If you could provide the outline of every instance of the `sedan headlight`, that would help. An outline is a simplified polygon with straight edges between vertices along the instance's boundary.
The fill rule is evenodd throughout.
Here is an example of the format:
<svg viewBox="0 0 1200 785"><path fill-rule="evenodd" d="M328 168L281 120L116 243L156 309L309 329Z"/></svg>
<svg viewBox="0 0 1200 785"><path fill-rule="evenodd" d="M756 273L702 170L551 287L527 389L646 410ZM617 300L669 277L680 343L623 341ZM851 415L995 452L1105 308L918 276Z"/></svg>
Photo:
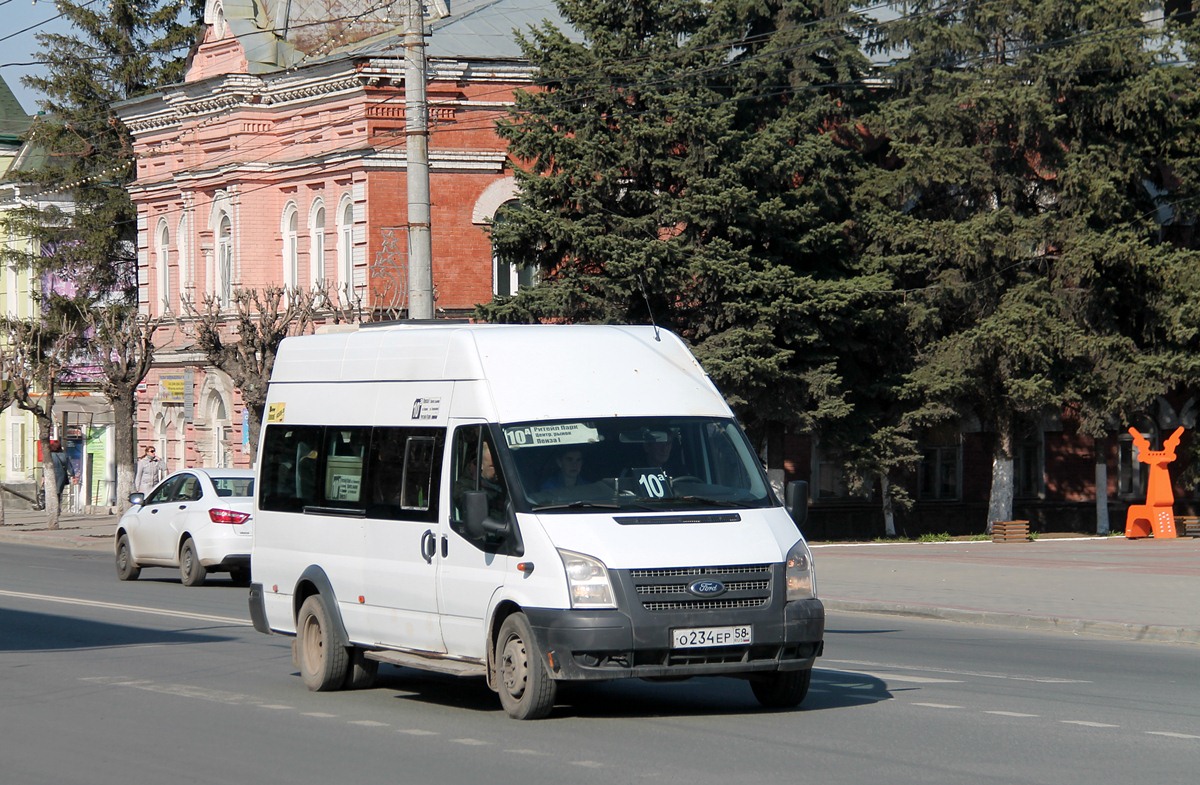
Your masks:
<svg viewBox="0 0 1200 785"><path fill-rule="evenodd" d="M605 565L597 559L583 554L560 549L559 553L565 567L572 608L616 608L610 579Z"/></svg>
<svg viewBox="0 0 1200 785"><path fill-rule="evenodd" d="M801 539L794 544L787 554L785 569L785 578L787 590L787 600L791 601L814 598L817 596L815 576L811 553L805 541Z"/></svg>

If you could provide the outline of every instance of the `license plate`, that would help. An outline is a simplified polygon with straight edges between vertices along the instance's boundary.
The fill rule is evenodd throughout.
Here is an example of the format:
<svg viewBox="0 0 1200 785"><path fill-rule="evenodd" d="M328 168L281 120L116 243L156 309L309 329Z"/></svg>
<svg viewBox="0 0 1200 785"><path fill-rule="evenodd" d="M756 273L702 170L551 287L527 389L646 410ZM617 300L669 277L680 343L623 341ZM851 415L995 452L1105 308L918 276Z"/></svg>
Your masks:
<svg viewBox="0 0 1200 785"><path fill-rule="evenodd" d="M747 645L752 642L752 627L748 625L736 626L692 628L676 629L672 631L672 649L687 648Z"/></svg>

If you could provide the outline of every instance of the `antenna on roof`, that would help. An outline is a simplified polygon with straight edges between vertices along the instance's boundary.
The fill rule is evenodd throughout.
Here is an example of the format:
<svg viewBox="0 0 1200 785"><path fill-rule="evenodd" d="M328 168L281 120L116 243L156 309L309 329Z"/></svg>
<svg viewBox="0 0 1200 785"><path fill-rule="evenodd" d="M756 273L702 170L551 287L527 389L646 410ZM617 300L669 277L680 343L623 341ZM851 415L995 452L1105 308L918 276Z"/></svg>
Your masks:
<svg viewBox="0 0 1200 785"><path fill-rule="evenodd" d="M656 323L647 293L641 276L637 275L637 280L650 317L650 321L655 331L655 340L661 342L661 339L658 326Z"/></svg>

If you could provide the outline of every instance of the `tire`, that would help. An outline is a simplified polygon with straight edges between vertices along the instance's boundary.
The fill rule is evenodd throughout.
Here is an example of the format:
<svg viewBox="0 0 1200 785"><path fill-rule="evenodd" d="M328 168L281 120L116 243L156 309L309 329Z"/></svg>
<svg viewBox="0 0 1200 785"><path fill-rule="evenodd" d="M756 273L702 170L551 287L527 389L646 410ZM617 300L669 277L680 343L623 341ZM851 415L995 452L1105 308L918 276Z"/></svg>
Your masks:
<svg viewBox="0 0 1200 785"><path fill-rule="evenodd" d="M753 678L750 683L754 695L761 705L767 708L784 709L797 707L806 697L810 685L812 672L810 668L802 670L777 672Z"/></svg>
<svg viewBox="0 0 1200 785"><path fill-rule="evenodd" d="M127 581L136 580L140 575L141 569L133 559L129 542L127 535L122 534L117 541L115 562L116 566L117 576L121 581Z"/></svg>
<svg viewBox="0 0 1200 785"><path fill-rule="evenodd" d="M297 618L297 636L295 648L296 659L302 679L310 691L332 691L342 689L349 676L349 655L332 626L329 612L321 595L312 595L304 601Z"/></svg>
<svg viewBox="0 0 1200 785"><path fill-rule="evenodd" d="M554 705L557 688L556 682L551 679L527 618L523 613L514 613L505 619L501 626L495 647L494 658L497 673L495 681L503 708L510 717L521 720L539 719L549 714Z"/></svg>
<svg viewBox="0 0 1200 785"><path fill-rule="evenodd" d="M364 650L353 646L348 653L348 667L343 689L354 690L368 689L374 686L378 670L378 661L367 659L364 655Z"/></svg>
<svg viewBox="0 0 1200 785"><path fill-rule="evenodd" d="M243 587L249 586L251 582L251 573L249 567L235 568L230 571L230 579L236 586Z"/></svg>
<svg viewBox="0 0 1200 785"><path fill-rule="evenodd" d="M193 539L187 538L180 549L179 562L179 568L183 585L191 587L203 585L208 571L201 563Z"/></svg>

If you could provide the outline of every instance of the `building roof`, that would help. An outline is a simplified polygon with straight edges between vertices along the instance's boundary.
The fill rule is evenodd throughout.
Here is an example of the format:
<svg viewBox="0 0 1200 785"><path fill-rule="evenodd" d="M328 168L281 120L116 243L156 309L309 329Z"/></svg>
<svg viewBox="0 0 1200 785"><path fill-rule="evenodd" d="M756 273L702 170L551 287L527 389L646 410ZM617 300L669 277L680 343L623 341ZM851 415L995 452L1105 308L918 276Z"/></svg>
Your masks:
<svg viewBox="0 0 1200 785"><path fill-rule="evenodd" d="M208 0L204 21L211 26L221 23L238 39L246 55L248 72L258 74L309 63L348 57L403 56L404 20L397 20L389 5L355 0ZM565 31L571 30L552 0L450 0L448 16L427 22L427 56L434 58L522 59L522 54L516 42L515 31L538 27L548 20ZM443 5L432 1L430 7Z"/></svg>
<svg viewBox="0 0 1200 785"><path fill-rule="evenodd" d="M2 76L0 76L0 144L20 144L32 123L32 117L26 113Z"/></svg>

